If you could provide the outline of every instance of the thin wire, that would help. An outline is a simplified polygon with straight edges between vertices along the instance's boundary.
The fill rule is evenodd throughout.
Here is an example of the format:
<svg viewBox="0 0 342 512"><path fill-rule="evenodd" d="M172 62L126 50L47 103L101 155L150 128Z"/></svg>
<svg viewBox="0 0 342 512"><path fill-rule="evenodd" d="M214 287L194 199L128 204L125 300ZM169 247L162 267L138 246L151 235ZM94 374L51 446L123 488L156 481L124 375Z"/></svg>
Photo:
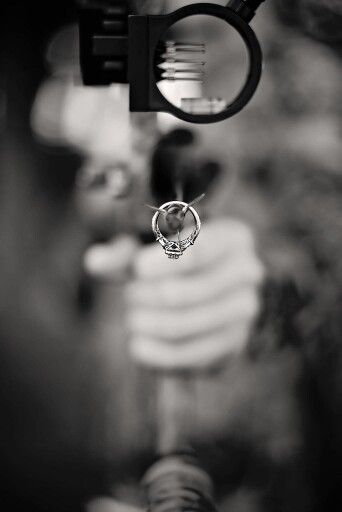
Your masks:
<svg viewBox="0 0 342 512"><path fill-rule="evenodd" d="M183 185L180 179L176 180L175 189L177 201L182 202L183 202L184 196L184 190Z"/></svg>
<svg viewBox="0 0 342 512"><path fill-rule="evenodd" d="M197 197L186 206L183 208L182 212L185 213L187 212L189 208L197 204L201 201L202 201L206 194L204 193Z"/></svg>
<svg viewBox="0 0 342 512"><path fill-rule="evenodd" d="M153 206L148 204L143 205L149 208L154 211L161 213L166 216L169 213L166 210L159 208Z"/></svg>

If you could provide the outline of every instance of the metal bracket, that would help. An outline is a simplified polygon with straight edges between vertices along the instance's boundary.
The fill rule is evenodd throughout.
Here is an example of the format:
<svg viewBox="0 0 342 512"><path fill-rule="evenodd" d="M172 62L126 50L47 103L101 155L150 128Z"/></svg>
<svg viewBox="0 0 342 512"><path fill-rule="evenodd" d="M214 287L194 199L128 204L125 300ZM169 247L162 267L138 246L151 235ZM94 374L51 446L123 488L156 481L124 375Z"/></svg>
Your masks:
<svg viewBox="0 0 342 512"><path fill-rule="evenodd" d="M108 85L114 83L128 83L128 2L124 0L110 1L112 2L104 1L85 0L79 3L80 49L80 58L83 81L85 85Z"/></svg>

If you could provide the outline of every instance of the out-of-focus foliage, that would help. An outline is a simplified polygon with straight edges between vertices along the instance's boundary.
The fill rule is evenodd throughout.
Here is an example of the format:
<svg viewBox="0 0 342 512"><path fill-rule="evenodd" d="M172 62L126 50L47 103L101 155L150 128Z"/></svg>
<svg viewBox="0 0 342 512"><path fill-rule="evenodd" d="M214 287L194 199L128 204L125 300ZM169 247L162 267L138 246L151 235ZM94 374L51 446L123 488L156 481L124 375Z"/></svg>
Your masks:
<svg viewBox="0 0 342 512"><path fill-rule="evenodd" d="M294 0L288 1L280 0L276 0L276 5L280 10L283 18L303 26L308 33L317 38L332 43L338 43L342 41L341 27L342 17L342 3L338 0Z"/></svg>

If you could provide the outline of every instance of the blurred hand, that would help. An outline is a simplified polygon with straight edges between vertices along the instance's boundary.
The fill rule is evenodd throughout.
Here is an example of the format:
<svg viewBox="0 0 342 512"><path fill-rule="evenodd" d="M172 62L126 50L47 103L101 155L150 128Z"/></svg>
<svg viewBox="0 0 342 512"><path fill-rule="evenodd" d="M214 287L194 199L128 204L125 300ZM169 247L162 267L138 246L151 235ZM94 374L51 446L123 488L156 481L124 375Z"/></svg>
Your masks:
<svg viewBox="0 0 342 512"><path fill-rule="evenodd" d="M264 272L262 265L257 255L251 230L243 223L236 220L224 219L206 223L194 246L177 262L167 259L158 244L143 248L137 252L134 263L134 280L127 286L128 306L128 325L132 335L131 342L131 351L136 360L141 364L165 370L175 370L206 367L215 365L231 354L240 353L245 347L249 337L252 325L260 309L259 287L262 281Z"/></svg>
<svg viewBox="0 0 342 512"><path fill-rule="evenodd" d="M194 246L176 262L167 259L158 243L141 249L131 237L123 236L108 245L96 245L85 254L85 269L95 277L105 280L127 281L127 324L131 334L131 351L135 359L141 364L164 370L176 370L207 367L215 365L231 354L238 354L245 348L254 321L260 309L259 288L263 280L264 270L256 252L253 236L248 226L237 220L222 219L206 223Z"/></svg>

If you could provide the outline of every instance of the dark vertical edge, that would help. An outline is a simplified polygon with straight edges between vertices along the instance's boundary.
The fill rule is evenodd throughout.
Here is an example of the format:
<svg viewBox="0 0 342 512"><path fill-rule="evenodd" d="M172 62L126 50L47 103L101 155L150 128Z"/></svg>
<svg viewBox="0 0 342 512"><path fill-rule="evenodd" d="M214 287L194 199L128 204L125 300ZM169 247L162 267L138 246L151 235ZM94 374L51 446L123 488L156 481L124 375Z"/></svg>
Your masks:
<svg viewBox="0 0 342 512"><path fill-rule="evenodd" d="M129 47L128 70L128 76L130 87L130 108L131 112L136 112L149 111L149 59L148 16L129 16Z"/></svg>

